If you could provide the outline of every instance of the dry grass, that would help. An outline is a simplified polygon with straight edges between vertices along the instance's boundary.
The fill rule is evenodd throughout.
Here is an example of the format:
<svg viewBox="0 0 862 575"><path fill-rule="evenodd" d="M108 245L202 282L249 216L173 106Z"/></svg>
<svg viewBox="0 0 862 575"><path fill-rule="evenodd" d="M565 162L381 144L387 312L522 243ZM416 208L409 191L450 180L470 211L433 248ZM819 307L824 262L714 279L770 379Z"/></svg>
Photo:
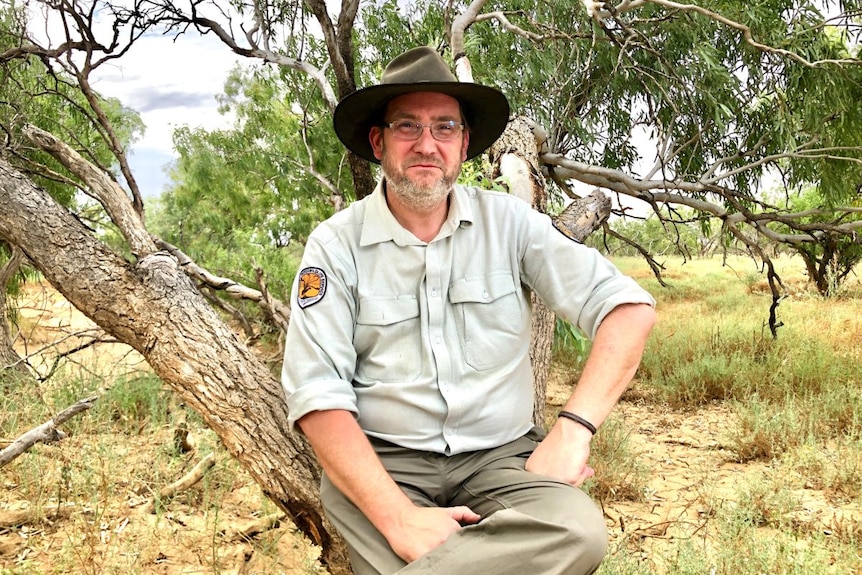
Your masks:
<svg viewBox="0 0 862 575"><path fill-rule="evenodd" d="M670 289L660 289L643 262L622 259L619 264L657 295L660 320L636 381L593 444L593 463L599 473L588 490L603 505L612 541L612 553L600 570L600 575L693 574L862 574L862 399L862 289L856 280L839 299L825 301L809 291L792 259L778 265L793 294L781 302L779 340L773 341L764 326L770 302L755 265L744 259L722 268L720 260L666 261ZM125 348L100 346L100 353L83 358L47 383L27 387L10 381L0 382L0 442L43 422L47 415L94 391L104 393L95 407L66 426L70 437L57 444L39 446L0 471L0 575L97 574L181 575L200 574L262 575L319 573L314 552L287 522L245 538L238 534L278 512L193 413L189 413ZM208 453L215 453L217 464L195 487L159 503L155 514L141 512L154 493L183 475ZM549 409L559 408L577 379L578 365L556 364L549 391ZM78 330L76 315L48 293L52 335ZM186 421L196 441L194 451L182 452L174 441L177 422ZM43 333L34 307L27 324L32 352ZM39 368L49 370L53 360L48 352Z"/></svg>

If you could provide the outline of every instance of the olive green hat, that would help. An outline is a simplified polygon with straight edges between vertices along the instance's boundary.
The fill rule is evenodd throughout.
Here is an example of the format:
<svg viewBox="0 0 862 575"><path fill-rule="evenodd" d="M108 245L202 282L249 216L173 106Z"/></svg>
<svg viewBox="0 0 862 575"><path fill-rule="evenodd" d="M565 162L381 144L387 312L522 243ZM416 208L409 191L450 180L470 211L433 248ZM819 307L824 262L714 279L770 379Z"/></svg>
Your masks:
<svg viewBox="0 0 862 575"><path fill-rule="evenodd" d="M473 83L459 82L438 53L429 47L420 47L409 50L397 57L389 63L382 74L381 83L356 91L340 101L335 110L333 120L335 132L346 147L361 157L378 164L369 141L369 131L372 126L382 124L387 103L394 98L404 94L418 92L434 92L449 95L460 102L470 133L470 139L467 151L467 159L477 156L494 143L506 127L510 111L509 104L504 94L494 88Z"/></svg>

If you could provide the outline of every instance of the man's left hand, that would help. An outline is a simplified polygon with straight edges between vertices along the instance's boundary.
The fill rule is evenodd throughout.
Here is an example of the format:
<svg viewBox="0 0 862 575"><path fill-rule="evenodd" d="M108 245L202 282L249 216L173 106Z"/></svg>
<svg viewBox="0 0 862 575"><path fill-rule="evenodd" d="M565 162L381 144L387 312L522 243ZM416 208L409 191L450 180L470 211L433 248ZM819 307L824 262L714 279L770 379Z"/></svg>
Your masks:
<svg viewBox="0 0 862 575"><path fill-rule="evenodd" d="M595 470L586 464L590 453L589 443L592 436L590 431L576 423L568 420L558 420L551 429L546 437L537 447L529 458L526 464L526 470L535 473L552 477L578 487L595 474Z"/></svg>

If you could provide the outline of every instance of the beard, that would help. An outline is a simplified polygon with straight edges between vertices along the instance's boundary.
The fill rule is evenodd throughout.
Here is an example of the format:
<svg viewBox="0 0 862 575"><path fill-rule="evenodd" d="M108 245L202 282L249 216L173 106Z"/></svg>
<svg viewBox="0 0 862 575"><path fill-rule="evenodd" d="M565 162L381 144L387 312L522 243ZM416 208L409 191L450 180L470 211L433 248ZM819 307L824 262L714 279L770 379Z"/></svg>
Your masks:
<svg viewBox="0 0 862 575"><path fill-rule="evenodd" d="M382 172L389 186L388 190L397 195L404 204L417 213L429 213L449 196L460 172L460 163L454 166L448 167L442 164L439 160L420 157L414 158L422 162L434 164L442 169L443 173L432 181L422 183L415 181L408 176L403 168L396 165L389 154L384 151L381 161Z"/></svg>

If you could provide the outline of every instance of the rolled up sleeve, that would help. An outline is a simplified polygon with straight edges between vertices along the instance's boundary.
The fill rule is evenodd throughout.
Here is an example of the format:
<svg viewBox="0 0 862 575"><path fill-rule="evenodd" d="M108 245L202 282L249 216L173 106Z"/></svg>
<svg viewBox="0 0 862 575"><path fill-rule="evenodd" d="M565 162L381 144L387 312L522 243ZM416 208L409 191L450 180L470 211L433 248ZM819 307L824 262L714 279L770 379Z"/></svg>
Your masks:
<svg viewBox="0 0 862 575"><path fill-rule="evenodd" d="M525 218L525 227L521 232L526 234L522 256L522 268L525 272L525 282L536 292L546 305L563 318L577 325L590 339L594 338L602 321L615 307L625 304L640 304L655 305L655 299L631 278L623 274L608 260L596 250L574 241L543 221L547 216L534 211Z"/></svg>
<svg viewBox="0 0 862 575"><path fill-rule="evenodd" d="M352 340L355 310L350 292L355 279L350 267L345 265L334 256L330 244L339 240L334 234L319 233L309 239L297 277L294 281L291 294L291 318L286 336L284 360L282 370L282 383L287 400L290 426L293 430L296 421L312 411L329 410L346 410L358 414L357 400L351 382L354 375L356 355ZM324 275L325 287L321 297L312 303L301 304L298 296L299 276L310 267Z"/></svg>

